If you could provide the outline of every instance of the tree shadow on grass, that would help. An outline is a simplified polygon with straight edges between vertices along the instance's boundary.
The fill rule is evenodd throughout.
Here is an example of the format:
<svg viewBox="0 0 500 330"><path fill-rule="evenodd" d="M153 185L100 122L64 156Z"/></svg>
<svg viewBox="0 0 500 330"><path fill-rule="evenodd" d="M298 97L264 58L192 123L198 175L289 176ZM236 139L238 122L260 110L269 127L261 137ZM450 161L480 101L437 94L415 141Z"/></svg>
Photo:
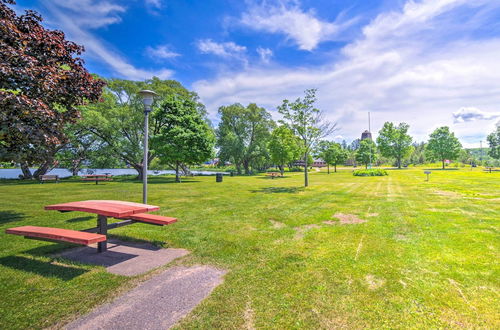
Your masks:
<svg viewBox="0 0 500 330"><path fill-rule="evenodd" d="M97 218L93 216L84 216L82 217L78 217L67 220L67 222L71 223L78 222L88 221L89 220Z"/></svg>
<svg viewBox="0 0 500 330"><path fill-rule="evenodd" d="M115 243L126 246L138 247L138 245L142 245L141 248L152 250L158 250L167 247L165 242L156 240L146 240L126 235L108 234L108 241L111 243Z"/></svg>
<svg viewBox="0 0 500 330"><path fill-rule="evenodd" d="M0 184L3 185L22 185L35 184L39 184L39 181L35 180L22 180L15 178L17 179L0 179Z"/></svg>
<svg viewBox="0 0 500 330"><path fill-rule="evenodd" d="M175 177L148 177L148 184L175 184ZM186 177L188 178L181 178L181 183L179 184L188 183L193 183L200 182L199 180L195 180L191 177ZM130 180L129 182L141 184L144 182L137 180ZM215 175L214 177L214 183L215 181Z"/></svg>
<svg viewBox="0 0 500 330"><path fill-rule="evenodd" d="M460 169L458 168L444 168L446 169L438 168L425 168L422 170L426 170L441 171L456 171Z"/></svg>
<svg viewBox="0 0 500 330"><path fill-rule="evenodd" d="M56 277L66 281L70 280L87 272L88 270L67 265L60 265L34 259L18 256L8 256L6 257L0 258L0 265L11 268L43 276L44 277Z"/></svg>
<svg viewBox="0 0 500 330"><path fill-rule="evenodd" d="M73 248L80 245L64 242L52 241L48 241L38 240L41 242L50 243L48 244L44 244L34 248L27 250L23 251L23 253L28 254L34 256L48 256L65 250L66 249ZM32 239L35 240L37 239Z"/></svg>
<svg viewBox="0 0 500 330"><path fill-rule="evenodd" d="M252 193L297 193L303 191L304 191L304 187L267 187L263 188L254 190L251 190Z"/></svg>
<svg viewBox="0 0 500 330"><path fill-rule="evenodd" d="M21 220L25 218L25 216L23 213L19 213L14 211L8 210L4 211L0 211L0 225L4 224Z"/></svg>
<svg viewBox="0 0 500 330"><path fill-rule="evenodd" d="M257 179L266 180L276 180L283 179L291 177L289 176L283 175L285 176L279 176L275 177L269 176L258 176Z"/></svg>

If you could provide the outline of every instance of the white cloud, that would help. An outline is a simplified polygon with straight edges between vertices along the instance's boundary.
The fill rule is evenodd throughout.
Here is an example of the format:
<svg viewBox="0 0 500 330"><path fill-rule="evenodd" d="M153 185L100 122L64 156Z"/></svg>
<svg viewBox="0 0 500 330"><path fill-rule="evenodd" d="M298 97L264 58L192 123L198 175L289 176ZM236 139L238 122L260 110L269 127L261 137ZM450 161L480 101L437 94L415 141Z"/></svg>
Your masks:
<svg viewBox="0 0 500 330"><path fill-rule="evenodd" d="M430 132L438 126L449 125L466 143L478 141L493 129L494 124L478 125L453 124L452 113L468 104L483 109L495 108L500 102L500 63L497 58L500 51L500 38L490 34L478 39L470 37L477 30L494 25L500 11L500 2L453 0L424 0L419 2L407 1L400 11L393 11L380 14L362 30L362 35L342 49L340 61L336 53L330 61L321 66L286 68L279 66L251 67L235 72L222 72L214 79L195 82L193 86L214 116L218 106L235 102L245 103L254 102L273 110L284 98L293 99L302 95L303 89L318 88L318 106L326 112L328 118L339 122L344 137L355 138L367 127L366 113L370 111L372 115L372 131L377 132L386 121L410 123L412 133L417 141L427 139Z"/></svg>
<svg viewBox="0 0 500 330"><path fill-rule="evenodd" d="M146 53L152 58L157 60L160 59L168 59L178 57L180 56L180 54L173 51L172 51L168 45L160 45L155 48L151 47L147 47L146 49Z"/></svg>
<svg viewBox="0 0 500 330"><path fill-rule="evenodd" d="M84 46L87 54L97 59L107 65L114 73L118 77L136 80L143 80L148 79L154 76L164 79L170 78L173 74L172 70L164 68L154 71L137 68L131 64L122 56L117 52L112 50L111 46L106 44L87 29L100 28L112 24L118 23L121 19L116 14L126 11L125 7L106 1L101 2L92 0L62 0L48 1L42 2L51 15L49 20L56 28L60 28L68 35L69 39Z"/></svg>
<svg viewBox="0 0 500 330"><path fill-rule="evenodd" d="M52 2L60 8L66 10L66 13L71 16L74 23L83 28L98 28L121 22L121 18L119 14L123 13L127 10L124 6L105 1L91 0L53 0Z"/></svg>
<svg viewBox="0 0 500 330"><path fill-rule="evenodd" d="M500 117L500 113L486 112L480 110L480 109L473 107L463 107L458 110L459 111L452 113L456 123L471 122L478 120L491 120Z"/></svg>
<svg viewBox="0 0 500 330"><path fill-rule="evenodd" d="M162 2L162 0L145 0L146 5L157 9L161 9L163 5Z"/></svg>
<svg viewBox="0 0 500 330"><path fill-rule="evenodd" d="M202 53L209 54L217 55L217 56L229 58L230 57L241 57L246 51L246 47L238 45L233 42L229 42L219 43L215 42L210 39L201 39L203 40L198 40L196 44L198 48Z"/></svg>
<svg viewBox="0 0 500 330"><path fill-rule="evenodd" d="M296 2L290 3L286 1L274 6L264 3L260 5L251 5L248 11L243 14L239 22L249 28L260 31L277 34L284 34L287 38L292 40L303 50L311 51L316 48L319 43L328 40L334 40L342 28L350 24L350 22L342 24L324 21L316 17L316 13L312 10L307 11L303 11Z"/></svg>
<svg viewBox="0 0 500 330"><path fill-rule="evenodd" d="M273 55L273 51L271 49L267 48L258 47L256 50L260 57L261 61L265 63L269 63L270 60Z"/></svg>

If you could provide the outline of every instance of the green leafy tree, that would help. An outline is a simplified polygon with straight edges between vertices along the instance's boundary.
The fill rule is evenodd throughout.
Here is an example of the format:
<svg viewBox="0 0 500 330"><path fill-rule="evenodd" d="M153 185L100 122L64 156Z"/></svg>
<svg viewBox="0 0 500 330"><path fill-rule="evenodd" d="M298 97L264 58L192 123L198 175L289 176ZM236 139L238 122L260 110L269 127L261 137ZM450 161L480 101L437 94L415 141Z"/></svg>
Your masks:
<svg viewBox="0 0 500 330"><path fill-rule="evenodd" d="M180 182L180 177L179 170L182 164L189 165L202 163L212 157L215 138L213 131L206 121L203 114L199 110L195 101L188 97L183 97L176 95L169 95L162 102L153 115L156 122L160 128L156 131L155 135L151 137L151 144L161 162L175 168L176 176L176 182Z"/></svg>
<svg viewBox="0 0 500 330"><path fill-rule="evenodd" d="M426 154L430 159L434 160L438 160L442 162L442 168L445 169L445 160L454 160L458 158L462 147L460 142L455 136L453 132L450 132L449 127L444 126L444 127L437 128L434 132L430 134L430 138L426 146Z"/></svg>
<svg viewBox="0 0 500 330"><path fill-rule="evenodd" d="M271 135L269 145L269 149L271 157L272 162L278 166L282 176L284 173L284 168L286 164L289 164L299 159L301 155L300 141L298 139L288 127L283 125L274 129Z"/></svg>
<svg viewBox="0 0 500 330"><path fill-rule="evenodd" d="M121 159L113 156L113 151L110 146L104 143L98 142L92 148L89 152L86 158L87 163L89 168L107 169L118 168L124 168L128 165Z"/></svg>
<svg viewBox="0 0 500 330"><path fill-rule="evenodd" d="M368 165L375 162L377 158L377 147L375 143L370 139L365 139L360 141L359 147L356 152L356 161L360 163L365 165L365 168L368 168Z"/></svg>
<svg viewBox="0 0 500 330"><path fill-rule="evenodd" d="M490 150L488 151L488 155L496 159L500 159L500 123L498 127L497 125L496 131L493 132L487 136L487 139L489 144Z"/></svg>
<svg viewBox="0 0 500 330"><path fill-rule="evenodd" d="M246 107L237 103L229 106L220 106L219 113L221 117L217 132L217 145L219 148L219 156L222 161L229 161L235 165L238 174L241 174L243 168L246 174L251 173L251 167L258 167L262 166L263 160L269 157L267 146L271 135L271 131L275 124L270 115L264 108L258 107L255 103L250 104Z"/></svg>
<svg viewBox="0 0 500 330"><path fill-rule="evenodd" d="M57 152L56 157L58 162L58 166L70 170L73 176L76 176L82 167L84 161L89 159L91 151L100 145L97 141L97 137L80 125L73 125L67 129L67 135L70 141Z"/></svg>
<svg viewBox="0 0 500 330"><path fill-rule="evenodd" d="M142 180L143 156L143 136L144 108L138 92L143 89L153 90L160 95L153 105L151 114L149 118L149 136L155 136L162 128L163 122L155 113L159 110L158 105L161 99L174 95L187 98L194 102L200 113L205 113L205 108L198 100L196 93L188 91L179 82L172 80L161 80L155 77L153 79L141 82L117 79L107 80L107 84L102 97L102 102L90 104L81 108L85 125L109 151L111 156L132 167L138 172L138 178ZM150 148L148 159L148 165L156 156L154 148Z"/></svg>
<svg viewBox="0 0 500 330"><path fill-rule="evenodd" d="M425 153L425 143L421 142L423 143L413 143L412 146L413 147L412 152L409 158L409 162L412 164L423 164L426 162Z"/></svg>
<svg viewBox="0 0 500 330"><path fill-rule="evenodd" d="M458 159L458 161L464 164L471 164L475 162L475 160L470 151L471 150L465 149L461 149Z"/></svg>
<svg viewBox="0 0 500 330"><path fill-rule="evenodd" d="M307 187L309 183L308 176L308 160L311 152L319 140L333 133L336 129L336 125L323 120L322 112L314 106L316 99L316 89L310 89L305 91L305 98L297 98L293 103L285 99L282 104L278 108L278 112L283 115L283 122L300 138L302 146L304 165L304 186Z"/></svg>
<svg viewBox="0 0 500 330"><path fill-rule="evenodd" d="M411 154L412 150L412 138L408 133L409 125L405 123L401 123L397 126L390 122L385 122L383 128L379 131L379 135L377 139L378 148L382 156L396 159L397 167L401 168L403 159Z"/></svg>
<svg viewBox="0 0 500 330"><path fill-rule="evenodd" d="M334 165L334 172L337 172L337 165L344 162L348 159L349 155L349 151L342 148L342 146L338 143L327 141L320 141L318 148L318 156L324 160L327 164L327 169L328 175L330 172L330 165Z"/></svg>

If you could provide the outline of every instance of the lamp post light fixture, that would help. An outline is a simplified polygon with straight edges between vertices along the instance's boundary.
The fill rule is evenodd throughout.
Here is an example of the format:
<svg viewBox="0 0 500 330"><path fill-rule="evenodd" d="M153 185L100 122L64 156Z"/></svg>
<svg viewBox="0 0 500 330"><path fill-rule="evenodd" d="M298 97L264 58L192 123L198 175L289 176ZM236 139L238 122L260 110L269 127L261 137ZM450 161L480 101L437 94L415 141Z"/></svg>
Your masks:
<svg viewBox="0 0 500 330"><path fill-rule="evenodd" d="M143 103L144 107L144 116L145 114L144 123L144 147L143 170L143 203L146 204L147 202L147 181L148 159L148 152L149 154L148 145L148 132L149 114L151 111L151 106L153 103L155 96L159 95L153 91L149 90L142 90L138 93L142 98Z"/></svg>

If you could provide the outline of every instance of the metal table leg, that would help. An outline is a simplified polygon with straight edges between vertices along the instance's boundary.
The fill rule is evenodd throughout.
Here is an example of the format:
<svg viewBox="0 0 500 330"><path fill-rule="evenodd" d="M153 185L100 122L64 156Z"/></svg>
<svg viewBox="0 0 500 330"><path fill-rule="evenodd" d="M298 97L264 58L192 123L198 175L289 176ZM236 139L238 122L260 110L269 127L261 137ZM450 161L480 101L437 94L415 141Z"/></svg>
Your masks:
<svg viewBox="0 0 500 330"><path fill-rule="evenodd" d="M107 217L102 215L98 215L97 224L98 229L98 233L103 235L107 235ZM102 242L98 242L98 251L99 253L107 251L107 240Z"/></svg>

